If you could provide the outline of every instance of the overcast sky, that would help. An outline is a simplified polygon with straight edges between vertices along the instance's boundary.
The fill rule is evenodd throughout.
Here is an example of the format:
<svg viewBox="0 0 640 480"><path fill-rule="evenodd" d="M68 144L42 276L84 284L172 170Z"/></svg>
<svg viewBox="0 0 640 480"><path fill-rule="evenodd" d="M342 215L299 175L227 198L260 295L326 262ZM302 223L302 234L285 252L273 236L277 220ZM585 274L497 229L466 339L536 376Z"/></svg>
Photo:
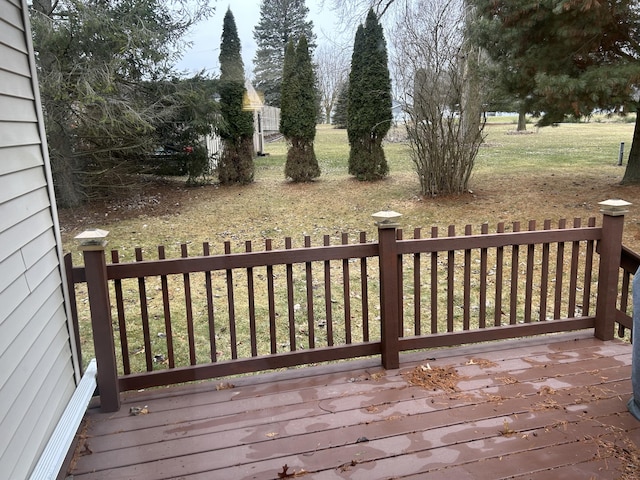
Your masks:
<svg viewBox="0 0 640 480"><path fill-rule="evenodd" d="M215 15L197 25L188 37L189 41L193 42L193 46L184 52L182 59L177 66L179 70L194 73L204 70L217 75L219 71L218 60L223 21L227 8L230 7L234 16L240 39L246 76L252 77L253 61L257 46L253 38L253 31L260 19L260 0L217 0ZM306 4L310 11L308 19L313 21L318 44L334 42L338 36L338 20L335 13L329 8L330 0L306 0ZM354 41L350 37L349 42Z"/></svg>

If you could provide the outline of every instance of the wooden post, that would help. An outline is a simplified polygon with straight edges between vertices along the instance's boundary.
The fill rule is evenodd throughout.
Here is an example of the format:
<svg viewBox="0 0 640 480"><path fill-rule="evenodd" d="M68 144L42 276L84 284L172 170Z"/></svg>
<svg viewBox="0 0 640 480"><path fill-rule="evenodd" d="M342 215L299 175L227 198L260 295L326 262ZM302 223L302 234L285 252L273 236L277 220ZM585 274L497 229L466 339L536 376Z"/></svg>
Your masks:
<svg viewBox="0 0 640 480"><path fill-rule="evenodd" d="M618 292L618 284L622 243L622 237L624 222L624 216L628 211L628 207L631 203L621 200L608 200L599 203L603 217L603 232L599 247L600 258L598 280L595 332L596 337L603 340L610 340L614 338L615 322Z"/></svg>
<svg viewBox="0 0 640 480"><path fill-rule="evenodd" d="M398 223L395 222L401 215L395 212L377 212L373 217L377 220L376 224L378 228L379 247L380 284L381 324L382 361L384 369L399 369L399 315L400 311L399 296L398 257L396 239Z"/></svg>
<svg viewBox="0 0 640 480"><path fill-rule="evenodd" d="M112 320L106 269L105 251L107 231L101 230L88 230L75 237L80 243L80 249L83 253L91 316L92 330L97 366L97 381L100 397L101 411L106 412L114 412L120 410L120 400L118 379L113 334Z"/></svg>

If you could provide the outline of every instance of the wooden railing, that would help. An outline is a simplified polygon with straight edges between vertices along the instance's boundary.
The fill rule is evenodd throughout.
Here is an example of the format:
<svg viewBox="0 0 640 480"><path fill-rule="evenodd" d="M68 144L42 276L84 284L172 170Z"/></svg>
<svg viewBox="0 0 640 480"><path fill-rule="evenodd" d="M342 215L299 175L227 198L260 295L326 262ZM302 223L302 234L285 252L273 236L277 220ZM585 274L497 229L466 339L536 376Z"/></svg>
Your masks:
<svg viewBox="0 0 640 480"><path fill-rule="evenodd" d="M621 271L621 281L619 299L619 307L616 312L616 322L618 325L618 336L623 337L625 334L625 330L632 330L632 326L633 322L632 317L629 313L631 309L631 291L632 279L636 272L640 266L640 255L631 250L623 245L622 247L620 267Z"/></svg>
<svg viewBox="0 0 640 480"><path fill-rule="evenodd" d="M397 368L402 351L592 328L599 339L613 339L616 321L622 331L631 326L627 312L630 276L640 263L640 258L621 247L623 219L619 208L604 207L601 227L592 217L584 227L578 218L568 227L564 219L554 227L547 220L539 231L533 221L523 231L520 224L499 224L494 234L484 224L476 234L469 225L460 236L452 225L444 235L434 227L426 239L418 228L408 240L395 225L379 224L377 241L371 243L362 232L354 244L343 233L340 245L331 245L327 235L322 246L313 246L307 236L302 247L294 248L289 238L282 249L274 249L270 239L261 252L247 241L243 252L231 253L231 243L225 243L224 253L212 255L210 245L205 243L199 256L189 256L186 244L182 246L180 258L165 259L164 247L158 247L158 259L147 260L138 248L135 262L121 264L118 252L111 252L111 263L107 265L101 244L84 247L84 267L73 267L66 257L71 292L87 286L102 408L108 411L119 409L119 391L379 354L384 368ZM618 283L622 266L622 289Z"/></svg>

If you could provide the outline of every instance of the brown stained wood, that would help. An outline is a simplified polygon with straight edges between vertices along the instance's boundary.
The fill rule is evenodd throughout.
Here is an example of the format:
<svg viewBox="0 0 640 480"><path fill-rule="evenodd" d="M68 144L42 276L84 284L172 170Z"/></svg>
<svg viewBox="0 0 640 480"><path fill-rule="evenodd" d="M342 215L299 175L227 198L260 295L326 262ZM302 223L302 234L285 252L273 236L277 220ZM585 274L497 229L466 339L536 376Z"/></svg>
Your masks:
<svg viewBox="0 0 640 480"><path fill-rule="evenodd" d="M451 249L460 250L469 249L506 247L514 244L525 245L532 243L538 244L547 243L595 240L599 240L602 236L603 228L589 227L584 227L577 229L558 228L546 231L542 230L531 232L527 231L511 232L507 235L503 235L498 232L494 234L482 235L472 235L468 237L457 237L453 238L441 237L437 239L405 240L398 248L400 254L419 252L423 253L435 251L447 251Z"/></svg>
<svg viewBox="0 0 640 480"><path fill-rule="evenodd" d="M454 319L455 297L455 250L449 250L447 254L447 328L447 332L454 332ZM455 226L451 224L448 228L448 238L455 237Z"/></svg>
<svg viewBox="0 0 640 480"><path fill-rule="evenodd" d="M249 315L249 328L250 336L251 356L255 357L258 355L257 346L256 314L255 303L254 275L253 271L253 267L247 267L247 296ZM249 254L252 250L252 246L251 241L245 241L245 251Z"/></svg>
<svg viewBox="0 0 640 480"><path fill-rule="evenodd" d="M211 272L207 271L205 273L205 283L207 306L207 317L209 338L210 350L210 357L212 363L217 361L216 330L215 327L215 314L213 298L213 289ZM208 242L203 242L203 256L210 256L210 246ZM171 364L171 359L173 356L173 351L169 357L171 369L175 366Z"/></svg>
<svg viewBox="0 0 640 480"><path fill-rule="evenodd" d="M591 289L593 270L593 265L595 250L595 241L591 240L586 241L586 246L584 279L583 283L584 287L582 302L582 315L589 316L591 311ZM589 227L595 227L596 223L596 219L592 216L588 222Z"/></svg>
<svg viewBox="0 0 640 480"><path fill-rule="evenodd" d="M321 247L274 250L268 252L236 253L229 255L196 256L188 258L180 258L168 259L163 262L149 261L108 265L108 279L136 278L140 276L149 276L181 274L197 271L224 271L228 269L239 269L272 265L285 265L289 263L302 263L309 261L341 260L351 258L372 257L377 255L377 245L367 244L334 245L329 248ZM74 270L74 281L83 281L83 269Z"/></svg>
<svg viewBox="0 0 640 480"><path fill-rule="evenodd" d="M122 284L122 280L114 280L114 287L116 303L116 310L118 321L118 333L120 341L120 348L123 366L123 371L125 375L131 373L130 364L130 357L127 333L125 312L124 307ZM111 253L111 259L112 263L119 263L119 252L114 249Z"/></svg>
<svg viewBox="0 0 640 480"><path fill-rule="evenodd" d="M269 317L270 353L273 354L277 353L277 340L276 323L275 300L275 291L274 284L273 265L267 265L266 267L268 303ZM265 251L272 251L272 239L265 239Z"/></svg>
<svg viewBox="0 0 640 480"><path fill-rule="evenodd" d="M146 290L146 282L144 277L138 277L138 287L140 306L141 319L143 335L146 370L149 371L153 371L153 354L151 344L149 322L148 306ZM138 247L135 250L135 258L137 262L143 261L142 253L142 249Z"/></svg>
<svg viewBox="0 0 640 480"><path fill-rule="evenodd" d="M510 301L509 322L512 326L518 322L517 308L518 306L518 293L519 271L519 255L520 245L514 244L511 249L511 265L510 288ZM513 222L513 232L520 232L520 222Z"/></svg>
<svg viewBox="0 0 640 480"><path fill-rule="evenodd" d="M421 307L422 303L421 292L421 255L419 252L414 254L413 259L413 288L414 292L413 296L414 308L414 335L418 336L422 333L421 322ZM414 239L419 239L421 236L421 228L414 228Z"/></svg>
<svg viewBox="0 0 640 480"><path fill-rule="evenodd" d="M547 301L548 295L549 273L550 251L550 244L545 242L542 246L542 265L540 283L540 315L539 320L544 322L547 318ZM551 220L544 220L544 230L549 230L551 227Z"/></svg>
<svg viewBox="0 0 640 480"><path fill-rule="evenodd" d="M404 324L405 320L404 315L404 265L403 256L399 256L397 262L398 296L397 301L399 306L398 313L398 337L404 337ZM396 240L399 242L403 240L403 229L396 229Z"/></svg>
<svg viewBox="0 0 640 480"><path fill-rule="evenodd" d="M609 215L605 214L602 220L603 224L602 228L604 233L598 245L600 256L598 270L597 300L595 317L596 321L595 336L600 339L607 340L614 338L615 332L615 322L618 315L617 304L619 293L619 276L620 272L624 221L624 216Z"/></svg>
<svg viewBox="0 0 640 480"><path fill-rule="evenodd" d="M305 269L306 291L307 322L308 338L308 344L309 348L315 348L315 323L313 299L313 285L312 262L305 262ZM304 243L305 248L311 248L311 240L310 236L305 236Z"/></svg>
<svg viewBox="0 0 640 480"><path fill-rule="evenodd" d="M430 287L431 293L430 297L431 321L431 333L433 334L438 333L438 256L438 252L433 251L430 255L431 259L431 274ZM438 238L438 228L434 226L431 230L431 238Z"/></svg>
<svg viewBox="0 0 640 480"><path fill-rule="evenodd" d="M495 301L494 326L499 327L502 323L502 317L503 313L502 308L502 293L504 269L504 247L499 245L496 249L496 265L495 272L496 278ZM500 222L497 226L497 234L504 233L505 229L505 226L504 222Z"/></svg>
<svg viewBox="0 0 640 480"><path fill-rule="evenodd" d="M553 318L560 318L561 312L563 287L564 271L564 260L565 242L558 242L556 254L556 269L555 286L554 309ZM559 229L566 229L566 220L562 218L559 222Z"/></svg>
<svg viewBox="0 0 640 480"><path fill-rule="evenodd" d="M568 295L569 295L567 316L572 317L576 316L576 302L578 286L578 271L579 267L580 245L579 241L572 242L571 257L571 263L569 277L570 275ZM573 228L581 228L581 218L574 218Z"/></svg>
<svg viewBox="0 0 640 480"><path fill-rule="evenodd" d="M296 339L295 312L295 297L294 290L293 267L292 263L286 263L286 287L287 295L288 317L289 343L289 351L293 352L297 350ZM292 249L292 241L291 237L285 237L285 249Z"/></svg>
<svg viewBox="0 0 640 480"><path fill-rule="evenodd" d="M111 313L112 307L110 299L108 282L106 278L106 264L105 253L103 249L84 249L82 253L86 272L87 294L91 312L91 329L95 355L99 366L96 377L97 383L100 387L100 400L102 412L114 412L119 410L121 404L115 341L114 337L113 322Z"/></svg>
<svg viewBox="0 0 640 480"><path fill-rule="evenodd" d="M468 478L490 480L501 478L591 478L587 476L554 476L558 472L597 472L596 478L618 478L620 462L598 442L640 441L640 424L627 413L625 403L631 392L630 372L631 346L616 340L603 342L583 334L565 335L414 353L404 357L399 370L382 372L375 362L364 360L233 379L234 388L216 389L219 381L125 394L120 412L105 415L90 409L85 443L91 454L80 456L71 473L75 480L103 478L152 480L170 478L209 479L275 479L285 463L291 472L308 472L300 478L399 479ZM459 375L458 391L453 394L409 386L402 374L428 362L434 366L455 368ZM129 416L129 407L147 405L148 415Z"/></svg>
<svg viewBox="0 0 640 480"><path fill-rule="evenodd" d="M463 297L463 330L470 330L471 288L471 255L472 251L469 249L464 250L464 264ZM465 235L468 236L472 235L472 229L471 225L465 225Z"/></svg>
<svg viewBox="0 0 640 480"><path fill-rule="evenodd" d="M233 276L233 270L229 267L226 271L226 279L229 328L229 338L231 354L232 359L238 359L237 348L236 317L235 312L235 300ZM225 255L231 255L231 243L228 241L224 241L224 251Z"/></svg>
<svg viewBox="0 0 640 480"><path fill-rule="evenodd" d="M488 248L480 248L480 280L479 303L479 328L486 328L487 304L487 285L488 263ZM484 223L481 227L481 234L485 235L488 234L488 224Z"/></svg>
<svg viewBox="0 0 640 480"><path fill-rule="evenodd" d="M175 358L173 342L173 334L171 320L171 311L169 298L168 280L166 275L160 275L161 284L165 330L167 350L167 357L169 368L175 368ZM158 257L160 261L166 258L165 247L163 246L158 246ZM213 358L212 361L216 361Z"/></svg>
<svg viewBox="0 0 640 480"><path fill-rule="evenodd" d="M389 238L394 273L390 275L394 300L381 294L380 306L392 305L397 312L386 316L400 336L389 340L385 335L381 344L368 344L369 313L368 308L367 258L382 256L380 245L367 244L363 233L358 245L349 245L347 234L342 234L342 245L330 246L327 235L323 247L311 247L308 237L304 247L292 249L290 237L281 251L273 251L268 240L264 252L253 252L249 241L243 253L231 253L230 242L226 242L224 255L209 256L208 248L201 257L188 258L184 245L182 258L175 260L143 261L141 254L131 266L141 269L137 271L155 271L166 281L167 272L180 271L185 279L185 302L191 331L189 335L190 361L194 363L196 354L193 339L194 312L191 313L189 275L202 273L205 277L211 357L215 363L215 334L211 285L212 270L183 270L186 266L214 268L226 272L229 334L231 357L239 363L214 366L200 365L188 372L183 364L175 369L175 373L167 372L144 379L139 372L119 380L122 389L150 387L153 381L172 383L202 378L206 375L224 375L247 372L249 368L289 367L324 358L333 360L364 351L382 350L388 358L396 357L398 349L427 348L476 341L486 341L517 336L557 332L563 329L584 329L593 327L594 317L583 315L564 319L555 314L553 325L533 325L532 310L536 307L533 259L537 258L536 246L525 242L543 239L542 250L543 261L540 300L540 318L545 319L551 255L548 240L563 238L554 251L557 266L562 266L571 278L563 282L561 270L560 284L569 284L575 292L580 287L577 274L583 266L574 262L585 256L585 266L593 254L594 239L605 229L597 229L593 218L586 229L575 221L573 228L550 230L550 222L545 222L544 231L535 231L535 222L529 222L529 230L521 233L517 222L510 233L504 234L504 224L498 224L497 234L489 234L486 224L478 235L473 235L471 226L466 226L463 236L456 237L454 225L449 227L447 238L438 238L437 228L433 227L431 238L420 239L419 231L413 239L403 240L401 230L393 230ZM301 355L280 356L274 360L257 356L257 314L254 304L254 265L261 265L267 269L271 354L277 354L274 278L273 268L276 264L287 270L286 288L288 298L290 351ZM238 358L233 272L237 267L246 270L248 281L250 352L242 355L256 359L247 363L248 358ZM316 349L315 313L313 294L313 263L324 263L326 325L327 337L330 350L309 356L304 348ZM352 345L352 298L358 298L350 289L357 281L349 264L360 262L360 286L362 290L362 332L365 339L363 345ZM332 299L331 280L342 283L346 341L334 348L332 313ZM402 298L409 295L402 290L401 267L409 268L413 258L414 287L413 328L407 323L407 332L413 329L414 337L405 337L403 315L410 316L410 309L402 309ZM486 328L486 307L492 303L487 297L487 275L492 276L494 269L487 265L495 249L495 287L490 290L495 296L494 325L504 329ZM421 309L425 289L430 291L431 331L440 335L421 337ZM307 316L305 321L295 314L303 286L294 284L294 273L303 272L305 276ZM592 248L592 255L583 255L581 250L572 249L571 262L565 267L563 247L567 241ZM163 292L166 331L170 333L171 323L166 282ZM422 279L420 256L426 251L431 260L431 272ZM571 294L557 289L554 309L561 305L563 311ZM514 241L521 241L527 246L526 267L519 265L518 250L520 246ZM308 341L296 345L296 334L303 333L304 328L296 324L296 320L306 322ZM342 278L331 279L331 267L338 267L342 260ZM631 254L624 254L621 265L634 265L638 263ZM115 285L119 282L122 264L113 262ZM620 312L613 312L620 323L628 324L628 316ZM512 260L504 259L504 246L511 246ZM438 315L438 305L447 302L446 315ZM477 293L480 305L477 316L473 307ZM73 269L73 280L81 279L80 269ZM146 311L146 294L141 297L142 311ZM508 263L511 271L509 278L503 273ZM591 270L585 267L585 278L591 279ZM480 273L474 266L480 255ZM168 345L169 367L172 347ZM518 292L524 299L523 303L517 300ZM501 308L509 302L508 313ZM152 354L150 347L144 349L148 356ZM577 295L570 301L577 306ZM503 316L509 315L509 321L501 321ZM622 295L628 297L623 283ZM435 248L446 247L441 254ZM446 297L439 297L438 287ZM446 323L446 327L439 327L438 322ZM476 282L479 276L479 286L476 293ZM398 252L406 252L406 259ZM167 344L174 337L169 334ZM558 226L566 227L562 220ZM285 263L275 262L287 258Z"/></svg>
<svg viewBox="0 0 640 480"><path fill-rule="evenodd" d="M631 281L630 279L631 275L627 272L623 272L622 277L622 284L620 304L620 311L627 313L628 305L628 300L630 296L630 287ZM625 334L625 326L619 323L618 328L618 336L622 338Z"/></svg>
<svg viewBox="0 0 640 480"><path fill-rule="evenodd" d="M367 258L363 257L360 261L361 290L362 306L362 313L363 337L364 342L370 342L369 315L369 296L368 277ZM359 239L362 244L367 243L366 232L360 232L360 237Z"/></svg>
<svg viewBox="0 0 640 480"><path fill-rule="evenodd" d="M331 265L329 260L324 260L324 284L326 325L327 333L327 340L328 346L334 346L333 327L332 302L331 289ZM324 246L326 247L330 245L330 235L325 235L323 239Z"/></svg>
<svg viewBox="0 0 640 480"><path fill-rule="evenodd" d="M342 261L342 270L343 276L342 278L343 292L344 314L345 342L348 345L352 343L351 312L350 274L349 259L345 257ZM341 236L342 245L348 245L348 234L343 232Z"/></svg>
<svg viewBox="0 0 640 480"><path fill-rule="evenodd" d="M195 333L194 326L194 322L192 302L190 274L186 273L183 276L183 280L185 300L185 313L187 325L187 331L189 351L189 357L190 365L194 365L197 363L196 358ZM188 258L187 244L181 244L181 254L183 258Z"/></svg>
<svg viewBox="0 0 640 480"><path fill-rule="evenodd" d="M525 309L524 316L524 322L529 324L532 320L533 285L533 279L535 255L535 245L531 244L527 246L526 278L525 281L525 294L524 305ZM536 222L532 220L529 221L528 230L532 231L536 229Z"/></svg>

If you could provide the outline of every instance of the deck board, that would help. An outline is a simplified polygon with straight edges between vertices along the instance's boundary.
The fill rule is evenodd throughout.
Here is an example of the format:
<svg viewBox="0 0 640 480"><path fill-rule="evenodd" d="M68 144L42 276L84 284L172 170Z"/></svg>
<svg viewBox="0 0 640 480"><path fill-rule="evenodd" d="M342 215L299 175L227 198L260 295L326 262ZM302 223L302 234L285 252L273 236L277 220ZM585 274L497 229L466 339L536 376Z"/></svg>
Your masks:
<svg viewBox="0 0 640 480"><path fill-rule="evenodd" d="M640 424L626 412L626 403L631 393L631 346L619 341L604 342L583 334L563 334L549 337L428 351L406 355L400 369L384 372L372 359L122 395L123 408L113 415L90 410L87 415L86 448L81 447L72 472L74 480L108 479L277 479L286 463L289 474L307 472L299 478L332 479L425 478L429 479L568 478L619 478L625 461L614 454L615 446L631 441L640 446ZM432 367L454 367L460 377L456 391L445 392L409 385L403 374L428 363ZM130 406L148 406L148 415L129 415ZM230 382L234 388L215 389Z"/></svg>

